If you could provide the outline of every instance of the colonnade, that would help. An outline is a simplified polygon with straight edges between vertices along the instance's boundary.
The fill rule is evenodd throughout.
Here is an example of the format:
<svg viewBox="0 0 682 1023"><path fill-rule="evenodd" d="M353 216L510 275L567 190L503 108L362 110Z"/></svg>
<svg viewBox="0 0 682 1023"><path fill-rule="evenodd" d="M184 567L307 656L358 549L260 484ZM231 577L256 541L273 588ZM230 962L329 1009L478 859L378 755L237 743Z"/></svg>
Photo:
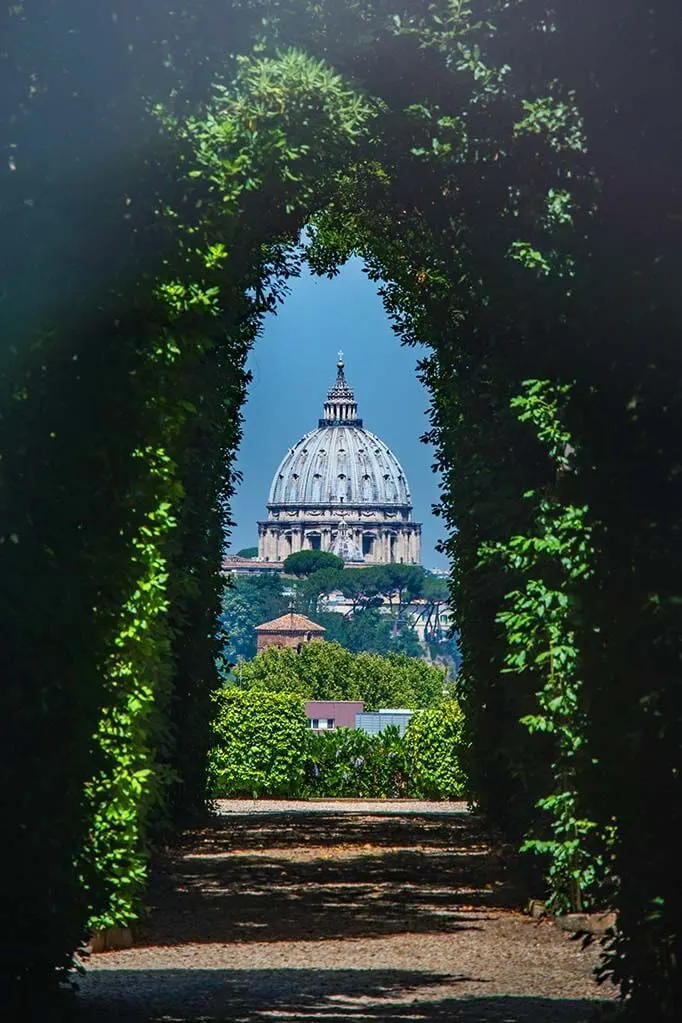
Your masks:
<svg viewBox="0 0 682 1023"><path fill-rule="evenodd" d="M363 550L363 540L369 537L372 541L371 550L365 554L367 564L384 564L393 563L420 564L421 528L418 523L394 523L387 527L383 523L357 525L349 524L349 531L358 546ZM259 561L280 562L291 554L308 549L330 550L338 528L337 524L274 523L269 521L259 524ZM319 545L314 542L319 537Z"/></svg>

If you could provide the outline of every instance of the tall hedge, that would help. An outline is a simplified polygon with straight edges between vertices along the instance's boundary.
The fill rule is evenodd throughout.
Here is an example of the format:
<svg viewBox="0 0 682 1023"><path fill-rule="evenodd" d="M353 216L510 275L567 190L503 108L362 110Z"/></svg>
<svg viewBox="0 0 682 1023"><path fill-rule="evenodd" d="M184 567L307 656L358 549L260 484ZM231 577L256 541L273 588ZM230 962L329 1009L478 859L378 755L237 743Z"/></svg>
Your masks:
<svg viewBox="0 0 682 1023"><path fill-rule="evenodd" d="M389 726L377 735L358 729L342 728L314 733L310 731L301 700L296 694L222 689L214 694L216 712L213 726L214 742L209 758L212 793L217 797L233 798L258 796L297 798L324 797L458 799L468 796L468 785L462 765L464 757L463 715L456 702L446 701L414 715L403 738L395 726Z"/></svg>

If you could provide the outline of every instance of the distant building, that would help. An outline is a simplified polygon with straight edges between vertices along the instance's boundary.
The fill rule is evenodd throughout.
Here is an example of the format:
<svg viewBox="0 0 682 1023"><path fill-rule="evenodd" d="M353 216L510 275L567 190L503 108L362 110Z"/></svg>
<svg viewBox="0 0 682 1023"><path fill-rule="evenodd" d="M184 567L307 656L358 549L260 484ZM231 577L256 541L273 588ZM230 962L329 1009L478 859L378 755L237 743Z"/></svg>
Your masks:
<svg viewBox="0 0 682 1023"><path fill-rule="evenodd" d="M291 612L256 627L255 630L257 638L257 653L269 646L287 647L300 651L302 645L315 639L320 640L324 637L325 629L305 616L300 614Z"/></svg>
<svg viewBox="0 0 682 1023"><path fill-rule="evenodd" d="M239 575L254 575L266 572L273 573L281 573L284 565L280 562L262 562L255 559L249 559L234 555L228 554L223 557L222 564L222 570L223 574L228 575L234 574Z"/></svg>
<svg viewBox="0 0 682 1023"><path fill-rule="evenodd" d="M378 734L391 725L397 727L402 737L415 711L406 709L390 708L372 712L365 712L363 701L342 701L321 700L305 702L305 712L312 731L329 731L341 728L359 729L373 735Z"/></svg>
<svg viewBox="0 0 682 1023"><path fill-rule="evenodd" d="M250 571L265 564L281 565L288 555L303 550L320 550L336 553L349 566L393 563L420 564L421 524L412 521L412 500L404 470L392 452L382 440L363 427L353 391L345 380L343 355L339 353L336 382L329 391L318 427L305 435L286 454L274 475L267 504L267 519L259 523L258 559L251 562Z"/></svg>
<svg viewBox="0 0 682 1023"><path fill-rule="evenodd" d="M375 712L361 712L356 715L356 728L373 735L378 734L390 726L394 726L398 728L402 737L414 713L414 710L386 708Z"/></svg>
<svg viewBox="0 0 682 1023"><path fill-rule="evenodd" d="M333 730L339 728L356 728L356 716L364 710L364 703L360 701L331 701L321 700L305 702L305 711L309 721L310 728L315 731Z"/></svg>

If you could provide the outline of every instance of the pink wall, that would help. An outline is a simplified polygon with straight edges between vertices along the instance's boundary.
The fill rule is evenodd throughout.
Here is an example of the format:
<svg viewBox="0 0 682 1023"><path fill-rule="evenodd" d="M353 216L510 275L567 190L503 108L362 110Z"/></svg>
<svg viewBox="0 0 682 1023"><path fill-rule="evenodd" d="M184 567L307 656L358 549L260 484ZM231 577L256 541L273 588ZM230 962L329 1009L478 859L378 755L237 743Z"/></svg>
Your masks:
<svg viewBox="0 0 682 1023"><path fill-rule="evenodd" d="M365 709L362 701L307 701L305 705L306 716L310 719L334 719L336 728L343 727L355 728L355 715Z"/></svg>

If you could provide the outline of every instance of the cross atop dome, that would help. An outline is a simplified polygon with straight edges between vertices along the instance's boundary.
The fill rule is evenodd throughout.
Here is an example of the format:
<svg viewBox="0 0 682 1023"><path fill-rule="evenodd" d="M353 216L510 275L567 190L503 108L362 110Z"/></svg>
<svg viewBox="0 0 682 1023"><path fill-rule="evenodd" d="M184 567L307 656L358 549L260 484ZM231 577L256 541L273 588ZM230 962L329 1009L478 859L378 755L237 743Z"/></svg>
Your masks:
<svg viewBox="0 0 682 1023"><path fill-rule="evenodd" d="M337 377L333 386L329 389L324 407L324 416L319 421L319 426L343 424L349 425L362 426L362 420L357 417L357 405L354 392L345 379L345 364L342 351L338 352Z"/></svg>

